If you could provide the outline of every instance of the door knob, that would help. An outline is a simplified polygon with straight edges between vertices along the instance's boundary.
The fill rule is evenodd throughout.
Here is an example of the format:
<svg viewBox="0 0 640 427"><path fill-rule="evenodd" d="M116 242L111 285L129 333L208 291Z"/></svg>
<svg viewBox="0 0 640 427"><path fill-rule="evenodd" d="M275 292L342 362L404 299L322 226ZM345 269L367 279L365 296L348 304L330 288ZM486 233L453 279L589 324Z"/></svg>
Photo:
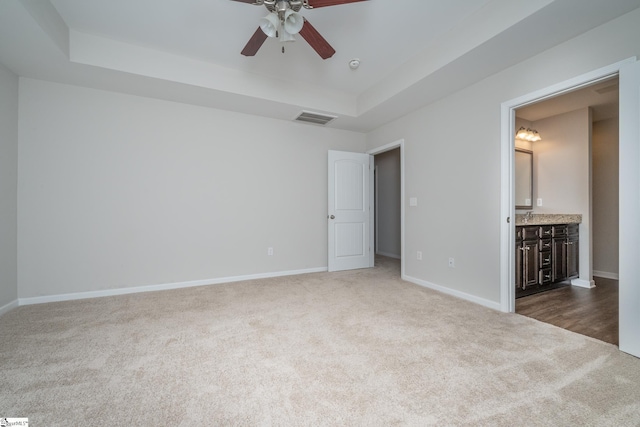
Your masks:
<svg viewBox="0 0 640 427"><path fill-rule="evenodd" d="M335 219L335 216L334 215L330 215L329 218L331 219Z"/></svg>

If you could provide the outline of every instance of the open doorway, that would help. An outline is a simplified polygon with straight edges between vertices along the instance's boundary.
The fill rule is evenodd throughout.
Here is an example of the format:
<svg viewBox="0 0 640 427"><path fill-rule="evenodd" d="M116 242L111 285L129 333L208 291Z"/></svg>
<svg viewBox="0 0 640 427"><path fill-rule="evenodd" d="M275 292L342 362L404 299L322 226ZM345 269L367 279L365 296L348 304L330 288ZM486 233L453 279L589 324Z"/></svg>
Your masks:
<svg viewBox="0 0 640 427"><path fill-rule="evenodd" d="M404 276L404 262L403 258L404 250L404 141L400 140L368 152L374 156L374 218L373 237L376 266L384 264L398 270L401 277Z"/></svg>
<svg viewBox="0 0 640 427"><path fill-rule="evenodd" d="M400 148L396 148L374 156L375 168L374 198L375 214L375 255L401 260L401 204L400 199L401 193Z"/></svg>
<svg viewBox="0 0 640 427"><path fill-rule="evenodd" d="M637 220L640 215L640 199L638 193L640 182L640 126L640 62L632 57L522 96L501 103L501 177L500 278L501 290L500 309L505 312L515 312L515 275L514 260L516 236L515 228L514 179L514 154L515 110L521 107L593 84L615 76L619 76L619 218L619 318L619 350L640 358L640 331L637 327L640 321L640 311L637 306L640 299L640 287L636 286L640 271L638 260L640 256L640 226Z"/></svg>
<svg viewBox="0 0 640 427"><path fill-rule="evenodd" d="M535 129L542 138L539 142L515 141L516 148L529 150L533 155L533 192L529 209L516 209L516 228L536 231L534 225L540 225L536 249L537 276L525 290L517 289L515 307L517 313L613 344L618 345L618 234L619 226L618 193L619 184L618 77L614 76L574 91L515 110L516 128ZM554 215L571 216L572 213L581 215L579 234L572 243L580 244L575 260L579 265L579 274L553 281L564 247L551 243L565 238L553 239L551 233L560 228L545 221ZM527 211L528 226L523 226L521 215Z"/></svg>

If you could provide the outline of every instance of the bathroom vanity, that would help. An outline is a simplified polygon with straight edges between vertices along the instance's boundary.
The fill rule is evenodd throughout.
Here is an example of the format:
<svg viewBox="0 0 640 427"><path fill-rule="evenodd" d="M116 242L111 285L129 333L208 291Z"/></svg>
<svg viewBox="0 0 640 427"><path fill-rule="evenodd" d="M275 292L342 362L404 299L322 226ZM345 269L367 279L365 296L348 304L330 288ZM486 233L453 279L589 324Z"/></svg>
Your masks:
<svg viewBox="0 0 640 427"><path fill-rule="evenodd" d="M580 215L534 215L528 216L516 215L516 240L515 244L516 274L515 288L516 292L516 298L554 288L559 283L578 277L579 273L579 225L582 219Z"/></svg>

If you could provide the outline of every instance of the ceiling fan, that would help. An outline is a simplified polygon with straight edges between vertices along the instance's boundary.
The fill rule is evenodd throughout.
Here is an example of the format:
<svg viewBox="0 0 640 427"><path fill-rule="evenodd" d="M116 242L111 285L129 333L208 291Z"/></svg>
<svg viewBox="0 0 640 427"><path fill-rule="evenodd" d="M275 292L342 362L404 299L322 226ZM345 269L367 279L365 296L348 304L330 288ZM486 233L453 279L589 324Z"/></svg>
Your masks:
<svg viewBox="0 0 640 427"><path fill-rule="evenodd" d="M249 56L254 56L268 37L278 37L281 42L294 41L294 35L299 33L324 60L334 56L335 51L331 46L310 23L309 21L298 13L302 7L308 9L352 3L366 0L232 0L255 5L263 5L269 10L269 14L260 20L260 25L242 51L242 55Z"/></svg>

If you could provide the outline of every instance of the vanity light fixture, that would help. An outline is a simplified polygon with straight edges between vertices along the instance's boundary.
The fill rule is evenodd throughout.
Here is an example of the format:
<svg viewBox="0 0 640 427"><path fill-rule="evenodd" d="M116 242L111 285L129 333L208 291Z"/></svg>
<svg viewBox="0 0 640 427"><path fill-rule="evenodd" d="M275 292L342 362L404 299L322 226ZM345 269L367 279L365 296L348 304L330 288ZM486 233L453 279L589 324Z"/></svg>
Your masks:
<svg viewBox="0 0 640 427"><path fill-rule="evenodd" d="M520 127L516 134L516 138L518 139L527 141L532 142L536 142L541 140L542 139L537 130L532 129L528 128Z"/></svg>

